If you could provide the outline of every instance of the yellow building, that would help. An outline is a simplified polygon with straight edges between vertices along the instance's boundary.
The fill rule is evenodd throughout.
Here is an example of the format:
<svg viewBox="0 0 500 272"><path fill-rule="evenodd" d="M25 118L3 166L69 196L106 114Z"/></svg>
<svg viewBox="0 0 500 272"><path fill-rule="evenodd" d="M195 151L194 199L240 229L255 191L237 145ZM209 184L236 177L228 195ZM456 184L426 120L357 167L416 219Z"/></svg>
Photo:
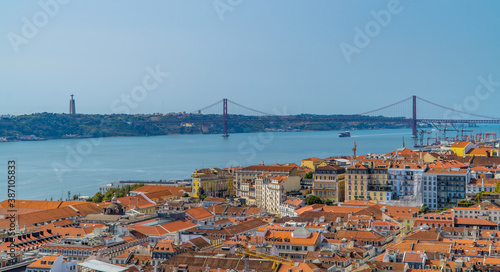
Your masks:
<svg viewBox="0 0 500 272"><path fill-rule="evenodd" d="M369 200L384 201L388 201L392 199L393 191L393 186L392 182L388 178L388 169L391 165L388 163L376 163L370 170L370 174L367 187L367 195Z"/></svg>
<svg viewBox="0 0 500 272"><path fill-rule="evenodd" d="M336 203L343 202L345 195L345 168L339 166L333 165L329 165L325 166L321 166L316 169L313 175L313 195L317 196L323 200L330 200Z"/></svg>
<svg viewBox="0 0 500 272"><path fill-rule="evenodd" d="M313 157L312 158L308 158L301 161L301 167L306 167L311 169L315 169L320 166L327 166L328 164L322 159L321 159Z"/></svg>
<svg viewBox="0 0 500 272"><path fill-rule="evenodd" d="M216 168L206 169L196 170L192 175L192 192L191 196L195 198L199 198L203 194L208 196L217 197L226 197L234 194L233 185L234 176L228 172L228 171Z"/></svg>
<svg viewBox="0 0 500 272"><path fill-rule="evenodd" d="M348 168L345 180L345 201L354 200L372 200L383 201L390 200L392 195L392 184L388 183L387 172L389 167L389 163L379 163L375 164L365 165L357 164Z"/></svg>
<svg viewBox="0 0 500 272"><path fill-rule="evenodd" d="M458 157L461 157L465 155L470 149L478 147L473 143L471 142L456 142L452 144L451 149Z"/></svg>

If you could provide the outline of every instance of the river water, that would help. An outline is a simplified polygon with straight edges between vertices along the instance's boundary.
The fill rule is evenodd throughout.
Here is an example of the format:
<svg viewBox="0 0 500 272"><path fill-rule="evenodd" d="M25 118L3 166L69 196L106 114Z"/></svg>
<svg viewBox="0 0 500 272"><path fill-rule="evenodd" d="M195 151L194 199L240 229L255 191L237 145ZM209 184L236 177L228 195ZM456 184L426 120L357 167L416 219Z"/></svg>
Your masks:
<svg viewBox="0 0 500 272"><path fill-rule="evenodd" d="M216 135L177 135L142 137L122 137L87 139L71 139L25 142L16 142L0 143L0 163L4 165L4 174L0 174L0 199L7 199L7 161L14 159L17 165L16 199L36 199L37 200L67 198L68 193L94 196L100 185L121 180L168 180L189 178L193 170L210 167L245 166L262 163L268 164L293 162L299 164L301 159L312 157L322 158L332 156L351 155L354 142L358 145L357 154L376 153L387 153L403 146L403 136L407 146L412 147L411 130L407 129L353 130L351 138L338 138L339 131L291 132L276 132L233 134L226 138Z"/></svg>

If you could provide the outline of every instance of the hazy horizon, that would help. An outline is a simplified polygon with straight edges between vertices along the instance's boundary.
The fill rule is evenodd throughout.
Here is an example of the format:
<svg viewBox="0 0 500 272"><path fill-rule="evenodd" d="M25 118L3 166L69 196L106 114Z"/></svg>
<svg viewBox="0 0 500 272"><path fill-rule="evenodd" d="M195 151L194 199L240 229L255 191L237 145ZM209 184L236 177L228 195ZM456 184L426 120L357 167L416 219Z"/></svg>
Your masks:
<svg viewBox="0 0 500 272"><path fill-rule="evenodd" d="M19 1L9 0L0 2L0 8L5 11L0 20L0 60L2 98L0 102L0 114L68 113L70 94L75 95L77 113L92 114L107 114L128 112L132 114L191 112L225 98L265 112L285 111L289 114L355 114L390 104L415 94L439 104L479 114L498 116L495 103L500 97L500 53L500 38L498 34L500 2L387 0L367 1L303 1L271 2L260 0L218 0L201 2L173 1L93 1L64 0Z"/></svg>

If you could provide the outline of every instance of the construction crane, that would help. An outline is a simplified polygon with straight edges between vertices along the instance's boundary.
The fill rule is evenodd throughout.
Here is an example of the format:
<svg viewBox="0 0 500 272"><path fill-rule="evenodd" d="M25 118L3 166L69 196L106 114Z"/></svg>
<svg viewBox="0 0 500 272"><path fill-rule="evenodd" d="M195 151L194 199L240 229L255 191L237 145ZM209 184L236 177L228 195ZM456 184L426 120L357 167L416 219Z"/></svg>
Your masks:
<svg viewBox="0 0 500 272"><path fill-rule="evenodd" d="M352 150L353 152L353 157L354 155L353 159L356 160L356 156L357 146L356 142L354 142L354 146Z"/></svg>
<svg viewBox="0 0 500 272"><path fill-rule="evenodd" d="M283 258L251 250L248 247L248 243L249 237L247 236L243 242L244 242L242 247L240 243L240 248L235 251L235 254L242 256L245 258L245 272L249 272L249 260L250 256L263 259L269 260L274 262L272 268L275 269L281 264L284 264L293 265L294 263L291 259Z"/></svg>

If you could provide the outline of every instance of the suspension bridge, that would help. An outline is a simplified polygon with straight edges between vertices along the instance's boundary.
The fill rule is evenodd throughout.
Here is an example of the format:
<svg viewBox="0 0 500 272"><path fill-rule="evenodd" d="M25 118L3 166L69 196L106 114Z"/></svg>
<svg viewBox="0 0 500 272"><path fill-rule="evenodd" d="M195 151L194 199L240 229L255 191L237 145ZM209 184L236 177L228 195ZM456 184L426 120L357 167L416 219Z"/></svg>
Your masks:
<svg viewBox="0 0 500 272"><path fill-rule="evenodd" d="M285 115L268 113L243 105L225 98L200 109L190 113L194 118L189 119L193 124L210 122L215 123L222 123L222 136L228 137L231 123L258 122L272 122L276 124L283 123L297 122L316 123L349 122L369 124L377 123L406 124L412 129L412 136L416 138L424 131L419 130L419 126L433 124L446 124L450 125L459 124L466 124L470 125L481 124L500 124L500 117L487 116L459 110L439 104L414 95L391 104L365 112L348 115L332 115L328 116L310 115ZM211 117L208 119L196 119L196 116L204 115ZM147 121L150 122L163 122L161 121Z"/></svg>

